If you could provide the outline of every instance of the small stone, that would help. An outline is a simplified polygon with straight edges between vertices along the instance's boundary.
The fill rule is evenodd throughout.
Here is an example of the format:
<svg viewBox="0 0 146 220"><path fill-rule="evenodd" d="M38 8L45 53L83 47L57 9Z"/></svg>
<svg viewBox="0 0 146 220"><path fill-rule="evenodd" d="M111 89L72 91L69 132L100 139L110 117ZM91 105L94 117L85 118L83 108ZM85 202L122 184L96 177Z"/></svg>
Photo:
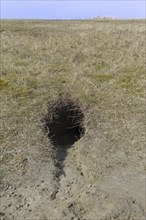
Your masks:
<svg viewBox="0 0 146 220"><path fill-rule="evenodd" d="M20 205L18 205L17 204L16 209L19 209L20 207Z"/></svg>
<svg viewBox="0 0 146 220"><path fill-rule="evenodd" d="M52 201L53 200L56 199L56 192L55 192L53 193L52 193L50 197Z"/></svg>

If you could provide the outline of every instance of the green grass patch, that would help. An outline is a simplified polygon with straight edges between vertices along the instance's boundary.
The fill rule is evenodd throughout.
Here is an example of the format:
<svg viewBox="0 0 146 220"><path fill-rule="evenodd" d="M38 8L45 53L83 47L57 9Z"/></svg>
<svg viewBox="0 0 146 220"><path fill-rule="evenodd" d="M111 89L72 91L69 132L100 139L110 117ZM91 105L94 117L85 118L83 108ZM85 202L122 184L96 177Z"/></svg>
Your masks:
<svg viewBox="0 0 146 220"><path fill-rule="evenodd" d="M117 86L123 89L128 92L133 94L140 93L144 92L144 88L142 87L138 81L137 77L135 77L131 75L122 75L124 76L120 76L116 82Z"/></svg>
<svg viewBox="0 0 146 220"><path fill-rule="evenodd" d="M0 170L0 180L2 180L6 174L4 170Z"/></svg>
<svg viewBox="0 0 146 220"><path fill-rule="evenodd" d="M112 79L113 79L113 75L109 74L100 74L90 73L89 70L85 70L84 73L84 74L86 77L90 77L90 79L96 82L98 82L102 83L107 82Z"/></svg>
<svg viewBox="0 0 146 220"><path fill-rule="evenodd" d="M61 72L67 72L71 69L70 68L69 64L63 63L58 63L56 64L49 64L47 68L48 71L51 72L56 72L54 73Z"/></svg>
<svg viewBox="0 0 146 220"><path fill-rule="evenodd" d="M7 88L9 84L7 80L3 79L0 79L0 90L3 90Z"/></svg>
<svg viewBox="0 0 146 220"><path fill-rule="evenodd" d="M108 67L107 63L104 61L100 61L102 62L96 63L93 64L95 68L96 71L98 71L107 67Z"/></svg>
<svg viewBox="0 0 146 220"><path fill-rule="evenodd" d="M121 72L125 73L123 74L129 74L127 75L134 77L132 76L137 76L137 78L142 78L140 77L144 76L145 72L144 66L140 66L132 65L133 66L129 65L131 66L124 67Z"/></svg>
<svg viewBox="0 0 146 220"><path fill-rule="evenodd" d="M95 74L93 77L94 79L99 81L102 82L106 82L114 78L112 77L114 76L107 74Z"/></svg>
<svg viewBox="0 0 146 220"><path fill-rule="evenodd" d="M18 66L28 66L29 65L28 60L24 59L18 59L15 61L15 65Z"/></svg>

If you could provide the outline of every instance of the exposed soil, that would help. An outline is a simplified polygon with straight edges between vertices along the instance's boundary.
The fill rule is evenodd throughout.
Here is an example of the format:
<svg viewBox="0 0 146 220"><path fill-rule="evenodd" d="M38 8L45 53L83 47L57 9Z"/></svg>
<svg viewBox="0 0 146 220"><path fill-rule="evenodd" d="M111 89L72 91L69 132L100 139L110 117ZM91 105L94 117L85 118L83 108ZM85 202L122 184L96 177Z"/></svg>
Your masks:
<svg viewBox="0 0 146 220"><path fill-rule="evenodd" d="M75 143L74 148L69 149L66 158L63 170L64 174L60 172L59 183L54 179L54 175L49 169L54 165L49 162L40 162L29 160L27 167L28 170L26 174L21 176L21 178L14 174L11 178L9 177L8 181L5 179L1 185L2 192L1 215L1 219L9 220L14 219L39 220L44 219L48 220L57 219L79 219L77 220L87 219L114 220L112 219L125 220L131 219L138 220L145 220L145 184L144 180L145 176L128 165L127 167L119 166L111 172L108 167L104 171L103 167L108 163L105 159L102 159L102 163L99 168L103 171L103 175L99 175L99 179L95 182L90 180L88 171L83 162L79 160L80 151L76 149L80 146ZM111 162L115 163L112 159Z"/></svg>

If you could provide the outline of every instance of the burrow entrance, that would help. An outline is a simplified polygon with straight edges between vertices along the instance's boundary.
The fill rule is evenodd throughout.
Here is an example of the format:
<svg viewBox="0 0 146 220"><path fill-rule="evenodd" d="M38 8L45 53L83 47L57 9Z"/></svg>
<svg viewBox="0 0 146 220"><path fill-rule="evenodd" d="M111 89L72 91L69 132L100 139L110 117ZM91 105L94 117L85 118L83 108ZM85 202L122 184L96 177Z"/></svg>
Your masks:
<svg viewBox="0 0 146 220"><path fill-rule="evenodd" d="M58 169L57 177L58 177L62 174L64 174L63 169L63 160L64 162L66 155L67 157L67 149L69 148L85 134L84 119L84 115L78 102L70 99L70 98L60 96L57 101L51 102L48 105L48 112L44 119L44 124L45 132L47 132L48 137L50 140L54 149L56 162L56 167L60 169Z"/></svg>

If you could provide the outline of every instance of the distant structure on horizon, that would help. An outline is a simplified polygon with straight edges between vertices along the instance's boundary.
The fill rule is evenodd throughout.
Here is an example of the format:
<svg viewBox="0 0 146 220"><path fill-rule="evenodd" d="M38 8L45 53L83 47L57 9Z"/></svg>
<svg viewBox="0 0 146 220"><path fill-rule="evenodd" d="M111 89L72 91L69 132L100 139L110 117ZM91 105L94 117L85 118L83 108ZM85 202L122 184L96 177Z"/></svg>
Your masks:
<svg viewBox="0 0 146 220"><path fill-rule="evenodd" d="M108 20L119 19L117 17L113 17L105 16L98 16L90 19L96 20L100 19L99 20L101 19L102 20Z"/></svg>

